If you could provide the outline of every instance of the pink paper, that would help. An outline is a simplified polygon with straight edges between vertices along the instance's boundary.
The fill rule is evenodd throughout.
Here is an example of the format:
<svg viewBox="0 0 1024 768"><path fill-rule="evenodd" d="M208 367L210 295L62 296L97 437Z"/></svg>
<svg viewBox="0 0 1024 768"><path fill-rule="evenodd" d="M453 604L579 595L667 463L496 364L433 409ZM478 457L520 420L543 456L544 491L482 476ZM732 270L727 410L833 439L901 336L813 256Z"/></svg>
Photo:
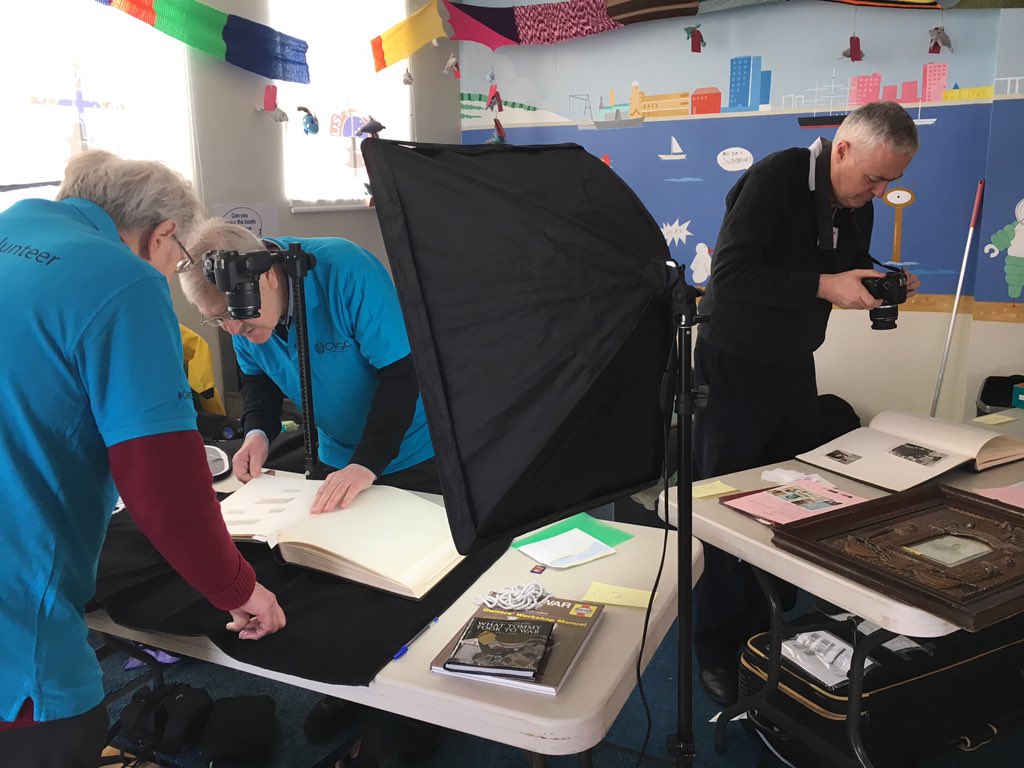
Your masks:
<svg viewBox="0 0 1024 768"><path fill-rule="evenodd" d="M1020 508L1024 508L1024 486L1018 485L1011 485L1011 486L983 489L978 490L979 494Z"/></svg>
<svg viewBox="0 0 1024 768"><path fill-rule="evenodd" d="M722 501L725 505L769 523L784 524L812 517L856 504L867 500L810 480L804 480L771 488L764 491Z"/></svg>

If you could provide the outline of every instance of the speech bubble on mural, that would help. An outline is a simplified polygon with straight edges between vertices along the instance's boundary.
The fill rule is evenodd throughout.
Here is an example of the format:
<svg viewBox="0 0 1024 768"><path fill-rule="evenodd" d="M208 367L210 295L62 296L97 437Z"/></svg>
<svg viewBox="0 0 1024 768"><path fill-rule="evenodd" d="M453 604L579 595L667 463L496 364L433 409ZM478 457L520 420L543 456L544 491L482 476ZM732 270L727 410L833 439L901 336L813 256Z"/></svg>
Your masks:
<svg viewBox="0 0 1024 768"><path fill-rule="evenodd" d="M717 161L721 168L727 171L732 172L744 171L752 165L753 161L752 155L747 149L740 147L733 147L722 150L717 157Z"/></svg>

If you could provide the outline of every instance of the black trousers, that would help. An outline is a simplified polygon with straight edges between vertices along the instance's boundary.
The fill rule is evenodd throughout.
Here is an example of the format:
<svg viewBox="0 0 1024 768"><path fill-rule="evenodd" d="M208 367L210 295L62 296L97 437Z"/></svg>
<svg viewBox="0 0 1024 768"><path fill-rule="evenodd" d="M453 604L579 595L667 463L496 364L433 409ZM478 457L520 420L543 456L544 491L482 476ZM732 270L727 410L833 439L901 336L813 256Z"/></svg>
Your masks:
<svg viewBox="0 0 1024 768"><path fill-rule="evenodd" d="M0 763L21 768L97 768L100 754L106 744L108 722L106 708L102 704L87 712L74 717L40 723L0 733Z"/></svg>
<svg viewBox="0 0 1024 768"><path fill-rule="evenodd" d="M813 357L796 366L775 366L725 352L698 338L695 348L695 383L709 387L706 406L697 409L694 418L694 455L696 478L701 479L783 461L820 444L816 381ZM737 558L707 544L704 549L704 571L694 590L694 648L700 668L735 668L737 654L750 635L768 628L768 605L749 567ZM792 603L796 589L787 584L782 598Z"/></svg>

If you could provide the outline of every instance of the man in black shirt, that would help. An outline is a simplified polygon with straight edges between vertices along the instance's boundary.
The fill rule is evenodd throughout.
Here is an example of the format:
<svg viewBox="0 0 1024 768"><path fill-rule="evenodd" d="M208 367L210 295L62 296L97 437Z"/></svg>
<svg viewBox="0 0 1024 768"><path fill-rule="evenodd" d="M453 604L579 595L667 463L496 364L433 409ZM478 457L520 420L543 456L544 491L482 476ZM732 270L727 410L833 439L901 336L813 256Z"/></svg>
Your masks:
<svg viewBox="0 0 1024 768"><path fill-rule="evenodd" d="M694 453L698 478L706 478L788 459L819 444L816 385L813 353L824 340L830 308L873 309L881 305L864 287L862 279L882 276L871 268L869 251L873 220L872 199L883 195L888 184L901 177L919 147L915 122L898 103L877 101L849 113L832 142L820 138L808 149L794 148L771 154L752 166L730 191L701 311L712 320L701 328L695 348L695 382L708 387L707 404L695 412ZM721 551L706 545L704 573L695 590L694 641L702 685L715 701L728 704L736 699L737 654L746 637L767 627L767 605L748 565ZM908 296L913 295L921 281L908 274Z"/></svg>

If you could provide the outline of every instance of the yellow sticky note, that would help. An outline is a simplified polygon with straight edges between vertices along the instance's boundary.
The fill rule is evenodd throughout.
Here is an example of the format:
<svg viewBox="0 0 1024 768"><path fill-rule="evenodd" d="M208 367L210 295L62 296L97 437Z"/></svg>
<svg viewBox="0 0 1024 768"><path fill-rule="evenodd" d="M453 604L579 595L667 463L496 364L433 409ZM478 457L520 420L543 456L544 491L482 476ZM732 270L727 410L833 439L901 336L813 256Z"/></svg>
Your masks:
<svg viewBox="0 0 1024 768"><path fill-rule="evenodd" d="M693 498L705 498L717 496L735 492L736 489L718 480L712 482L693 486L692 493Z"/></svg>
<svg viewBox="0 0 1024 768"><path fill-rule="evenodd" d="M983 424L997 425L1012 422L1017 420L1015 416L1009 416L1002 413L993 413L977 417L973 420Z"/></svg>
<svg viewBox="0 0 1024 768"><path fill-rule="evenodd" d="M583 600L608 604L642 608L646 608L650 600L651 594L649 590L638 589L618 586L594 581L591 585Z"/></svg>

